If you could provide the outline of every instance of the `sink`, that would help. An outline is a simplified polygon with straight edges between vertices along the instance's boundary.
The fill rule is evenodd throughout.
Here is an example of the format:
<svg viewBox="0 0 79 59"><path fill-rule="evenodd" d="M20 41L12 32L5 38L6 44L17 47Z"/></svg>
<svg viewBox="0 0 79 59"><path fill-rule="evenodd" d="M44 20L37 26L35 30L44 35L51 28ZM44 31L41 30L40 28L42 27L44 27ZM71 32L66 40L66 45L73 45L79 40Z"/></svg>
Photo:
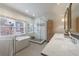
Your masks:
<svg viewBox="0 0 79 59"><path fill-rule="evenodd" d="M79 35L73 34L70 35L72 36L79 40Z"/></svg>

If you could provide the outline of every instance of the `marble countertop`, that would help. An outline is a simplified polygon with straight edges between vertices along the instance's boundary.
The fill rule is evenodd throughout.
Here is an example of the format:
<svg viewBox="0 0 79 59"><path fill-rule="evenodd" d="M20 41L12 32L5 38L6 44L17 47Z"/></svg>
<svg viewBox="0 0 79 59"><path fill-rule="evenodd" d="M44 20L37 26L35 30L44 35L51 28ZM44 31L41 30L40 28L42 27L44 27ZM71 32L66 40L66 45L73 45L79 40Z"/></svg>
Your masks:
<svg viewBox="0 0 79 59"><path fill-rule="evenodd" d="M45 47L42 51L42 55L43 54L50 56L72 56L79 55L79 44L74 44L71 40L71 38L68 38L64 37L64 34L58 33L56 33L51 39L50 41Z"/></svg>

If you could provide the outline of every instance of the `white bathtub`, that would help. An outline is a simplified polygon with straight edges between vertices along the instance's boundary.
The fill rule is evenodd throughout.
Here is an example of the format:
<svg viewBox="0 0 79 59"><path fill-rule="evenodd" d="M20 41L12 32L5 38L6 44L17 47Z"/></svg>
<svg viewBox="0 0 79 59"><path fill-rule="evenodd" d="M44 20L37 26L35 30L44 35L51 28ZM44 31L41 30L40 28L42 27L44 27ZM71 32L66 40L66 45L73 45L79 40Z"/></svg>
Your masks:
<svg viewBox="0 0 79 59"><path fill-rule="evenodd" d="M19 36L21 37L16 37L16 52L20 51L21 50L29 45L29 42L30 36Z"/></svg>

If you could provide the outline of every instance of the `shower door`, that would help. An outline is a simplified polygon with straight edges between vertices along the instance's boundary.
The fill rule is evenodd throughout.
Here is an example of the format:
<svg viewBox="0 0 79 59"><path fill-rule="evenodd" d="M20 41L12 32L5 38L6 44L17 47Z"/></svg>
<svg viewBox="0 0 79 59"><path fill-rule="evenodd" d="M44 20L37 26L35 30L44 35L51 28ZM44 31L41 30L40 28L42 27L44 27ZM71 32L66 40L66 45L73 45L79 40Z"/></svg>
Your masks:
<svg viewBox="0 0 79 59"><path fill-rule="evenodd" d="M46 38L47 34L47 23L44 19L40 18L39 18L35 20L34 25L34 31L36 35L35 37L38 41L42 41L48 39Z"/></svg>

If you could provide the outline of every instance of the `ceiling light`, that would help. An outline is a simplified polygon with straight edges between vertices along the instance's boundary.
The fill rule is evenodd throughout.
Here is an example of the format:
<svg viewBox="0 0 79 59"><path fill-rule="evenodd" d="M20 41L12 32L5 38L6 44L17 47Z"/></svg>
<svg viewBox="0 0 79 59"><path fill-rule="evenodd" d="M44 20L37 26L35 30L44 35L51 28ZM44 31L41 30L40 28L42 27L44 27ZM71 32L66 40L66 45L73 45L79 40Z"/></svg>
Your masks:
<svg viewBox="0 0 79 59"><path fill-rule="evenodd" d="M30 10L25 10L26 13L30 12L28 11Z"/></svg>
<svg viewBox="0 0 79 59"><path fill-rule="evenodd" d="M63 17L61 21L64 22L64 18Z"/></svg>
<svg viewBox="0 0 79 59"><path fill-rule="evenodd" d="M34 16L35 16L34 12L33 15Z"/></svg>

